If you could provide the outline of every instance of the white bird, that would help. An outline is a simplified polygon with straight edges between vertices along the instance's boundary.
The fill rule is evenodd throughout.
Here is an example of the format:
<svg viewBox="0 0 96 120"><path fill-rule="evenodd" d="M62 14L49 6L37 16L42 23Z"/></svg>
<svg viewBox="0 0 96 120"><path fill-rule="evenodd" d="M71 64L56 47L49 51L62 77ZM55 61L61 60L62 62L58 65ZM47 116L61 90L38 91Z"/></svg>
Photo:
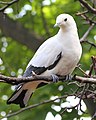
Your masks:
<svg viewBox="0 0 96 120"><path fill-rule="evenodd" d="M76 24L73 18L73 17L68 14L61 14L57 17L55 27L57 26L60 27L60 28L57 34L54 36L45 41L39 48L29 63L23 76L24 77L32 76L32 71L38 75L50 76L51 74L56 80L56 75L59 76L65 76L71 74L75 68L80 59L82 52L82 47L81 47L78 35ZM20 85L8 100L7 103L8 104L14 103L20 105L20 107L25 107L30 97L35 90L37 88L41 86L42 85L44 85L45 81L41 81L37 80L39 81L34 81L23 84Z"/></svg>

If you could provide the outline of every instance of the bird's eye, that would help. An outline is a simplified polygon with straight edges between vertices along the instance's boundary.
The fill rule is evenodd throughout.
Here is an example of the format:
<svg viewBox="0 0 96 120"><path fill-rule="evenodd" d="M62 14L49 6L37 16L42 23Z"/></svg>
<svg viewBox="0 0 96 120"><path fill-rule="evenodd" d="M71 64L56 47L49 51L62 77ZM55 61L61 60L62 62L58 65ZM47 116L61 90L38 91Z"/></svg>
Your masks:
<svg viewBox="0 0 96 120"><path fill-rule="evenodd" d="M66 23L67 19L67 18L65 18L64 20Z"/></svg>

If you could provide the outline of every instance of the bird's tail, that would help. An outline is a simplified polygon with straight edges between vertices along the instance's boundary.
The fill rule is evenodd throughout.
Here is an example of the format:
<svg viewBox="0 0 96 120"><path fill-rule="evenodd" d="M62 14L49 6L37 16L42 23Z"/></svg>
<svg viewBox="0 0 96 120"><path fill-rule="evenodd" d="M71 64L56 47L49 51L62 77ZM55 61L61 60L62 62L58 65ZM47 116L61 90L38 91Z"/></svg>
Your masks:
<svg viewBox="0 0 96 120"><path fill-rule="evenodd" d="M42 81L31 81L33 82L29 82L22 85L16 89L16 90L12 95L7 101L7 104L19 104L21 108L25 107L26 106L28 101L35 90L37 88L42 86L46 84L47 83L45 83Z"/></svg>

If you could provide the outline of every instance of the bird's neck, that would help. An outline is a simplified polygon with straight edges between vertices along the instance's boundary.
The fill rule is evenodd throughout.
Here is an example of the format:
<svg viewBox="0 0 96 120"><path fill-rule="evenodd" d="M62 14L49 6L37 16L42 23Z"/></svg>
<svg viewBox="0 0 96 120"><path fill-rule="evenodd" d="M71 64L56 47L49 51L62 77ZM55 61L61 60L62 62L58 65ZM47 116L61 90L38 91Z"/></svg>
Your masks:
<svg viewBox="0 0 96 120"><path fill-rule="evenodd" d="M61 43L65 46L69 46L70 48L75 46L74 45L74 44L78 45L77 44L79 45L80 43L78 35L77 30L72 29L74 30L68 30L68 31L61 29L60 29L57 34L57 40L61 41L59 42Z"/></svg>
<svg viewBox="0 0 96 120"><path fill-rule="evenodd" d="M65 38L63 39L68 38L70 39L71 41L72 37L75 41L74 37L79 39L77 29L66 29L68 30L61 28L60 28L57 34L58 37L62 39ZM71 36L71 39L70 38Z"/></svg>
<svg viewBox="0 0 96 120"><path fill-rule="evenodd" d="M67 28L62 26L62 28L61 26L58 32L58 33L62 33L60 34L64 33L65 33L65 34L69 32L70 33L72 34L74 31L74 33L78 33L77 30L77 28L73 26L67 27Z"/></svg>

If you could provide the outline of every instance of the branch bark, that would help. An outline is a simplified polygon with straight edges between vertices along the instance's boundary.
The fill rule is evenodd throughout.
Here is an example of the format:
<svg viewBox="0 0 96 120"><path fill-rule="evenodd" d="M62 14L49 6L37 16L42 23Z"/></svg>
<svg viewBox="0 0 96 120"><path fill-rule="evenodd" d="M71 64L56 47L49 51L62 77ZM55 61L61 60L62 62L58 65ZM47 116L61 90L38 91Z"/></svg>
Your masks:
<svg viewBox="0 0 96 120"><path fill-rule="evenodd" d="M0 75L0 82L2 82L10 84L16 84L16 85L20 83L34 81L43 80L48 82L52 82L52 76L44 76L36 75L32 77L24 77L22 78L10 77L2 75ZM64 95L64 96L59 97L53 100L49 100L43 101L43 102L28 106L17 111L9 114L6 116L4 116L8 118L16 115L19 114L24 111L30 109L37 107L41 105L53 102L58 99L66 98L68 95ZM83 99L86 104L89 111L92 116L94 115L94 111L96 110L96 107L94 102L93 99L89 98L83 98ZM87 83L96 84L96 78L88 78L79 76L75 76L74 75L73 80L83 83ZM59 77L60 82L61 81L64 81L65 77ZM70 96L73 95L71 96L75 95L75 93L71 93L73 94L70 94ZM90 102L91 104L91 110L90 107Z"/></svg>
<svg viewBox="0 0 96 120"><path fill-rule="evenodd" d="M27 29L22 26L19 22L15 21L14 21L11 19L6 15L1 12L0 15L0 28L2 32L6 37L10 37L15 40L22 44L27 46L29 48L35 51L36 51L36 50L44 40L44 38L37 35L32 31L31 32Z"/></svg>
<svg viewBox="0 0 96 120"><path fill-rule="evenodd" d="M9 118L16 115L21 113L25 111L26 110L34 108L48 103L51 103L59 99L62 99L67 97L69 95L63 95L65 96L61 96L57 98L56 98L53 100L46 100L42 102L28 106L17 111L9 114L2 118ZM0 120L2 120L1 118ZM70 94L70 96L71 96L71 95Z"/></svg>
<svg viewBox="0 0 96 120"><path fill-rule="evenodd" d="M90 25L88 29L82 37L81 39L80 37L80 42L82 42L86 41L86 39L90 32L93 28L95 25L96 24L92 24L91 27Z"/></svg>
<svg viewBox="0 0 96 120"><path fill-rule="evenodd" d="M84 0L79 0L81 4L91 12L94 14L96 14L96 9L94 8L90 5Z"/></svg>
<svg viewBox="0 0 96 120"><path fill-rule="evenodd" d="M39 81L37 80L41 81L39 80L43 81L41 80L48 82L52 82L53 80L52 76L47 76L35 75L32 77L21 77L23 78L10 77L2 75L0 75L0 82L9 83L7 84L17 85L21 83L24 83L34 81ZM59 81L63 81L66 77L65 76L63 77L59 77Z"/></svg>
<svg viewBox="0 0 96 120"><path fill-rule="evenodd" d="M4 10L13 4L18 2L20 0L14 0L10 2L2 2L0 3L4 3L2 4L6 3L6 5L4 7L0 8L0 12L4 12Z"/></svg>
<svg viewBox="0 0 96 120"><path fill-rule="evenodd" d="M0 75L0 82L9 83L7 84L17 85L17 84L29 82L34 81L39 81L37 80L41 81L39 80L43 81L41 80L48 82L53 82L53 80L52 76L47 76L35 75L32 77L21 77L23 78L10 77L2 75ZM90 78L78 76L74 76L76 77L73 77L73 80L83 83L87 83L96 84L96 78ZM60 77L59 76L59 81L63 81L66 80L66 77L64 76Z"/></svg>

